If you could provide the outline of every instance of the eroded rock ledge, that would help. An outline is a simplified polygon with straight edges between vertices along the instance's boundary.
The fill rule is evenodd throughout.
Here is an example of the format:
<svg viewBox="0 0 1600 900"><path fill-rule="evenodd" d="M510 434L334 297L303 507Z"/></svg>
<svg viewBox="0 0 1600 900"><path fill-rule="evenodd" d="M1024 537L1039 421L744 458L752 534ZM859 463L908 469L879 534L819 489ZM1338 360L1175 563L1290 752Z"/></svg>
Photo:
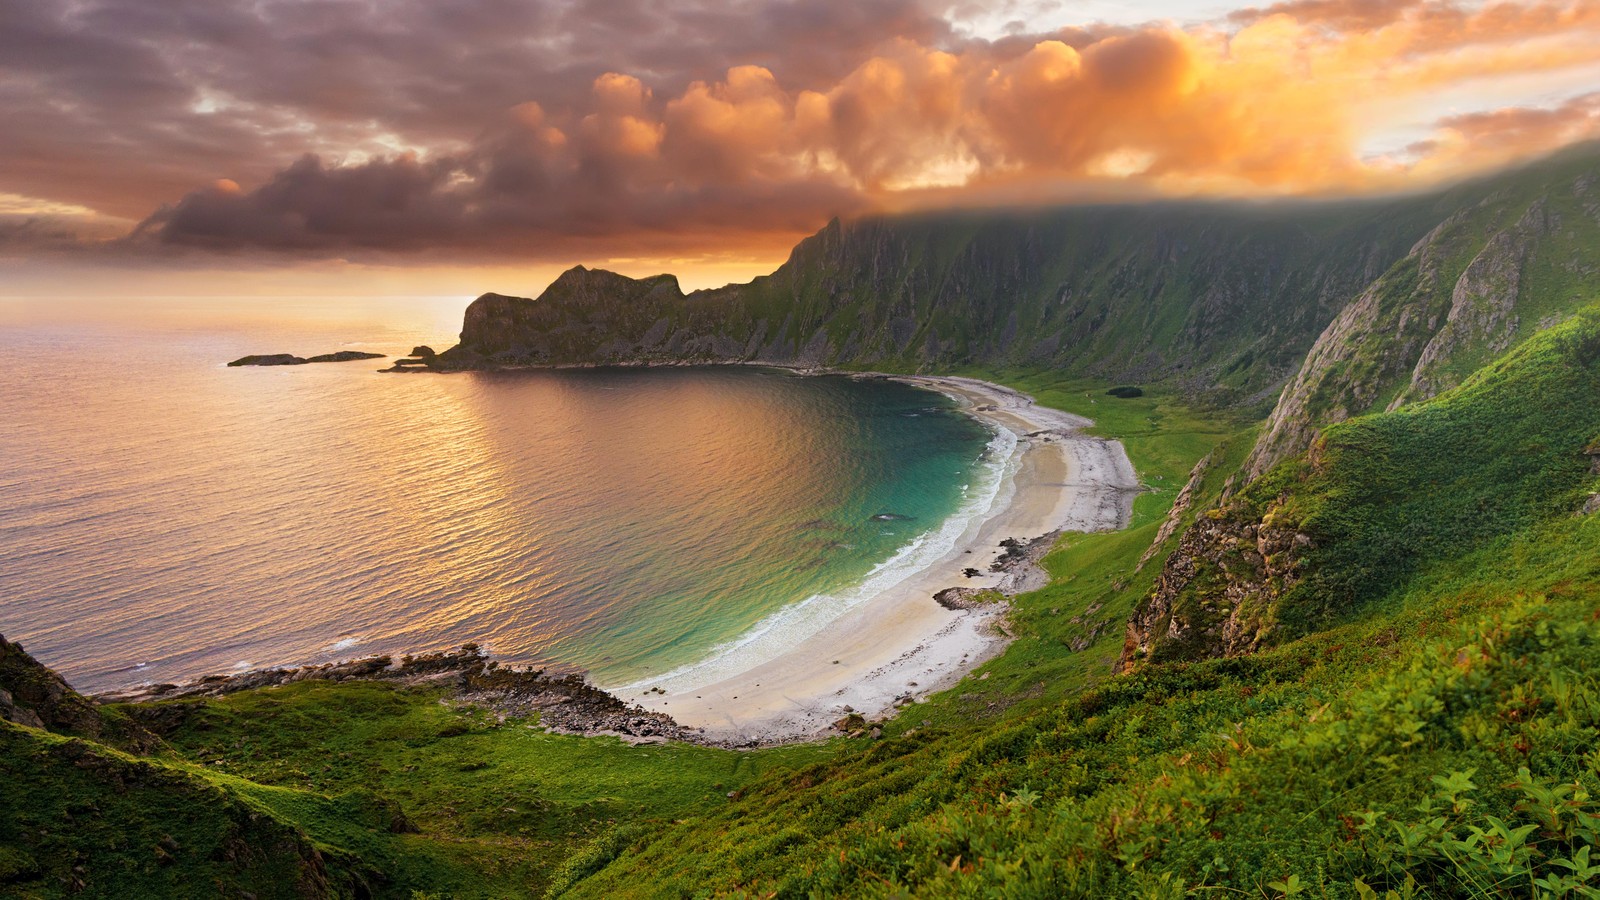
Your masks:
<svg viewBox="0 0 1600 900"><path fill-rule="evenodd" d="M159 684L100 695L98 701L134 704L134 716L158 734L177 726L198 703L176 704L158 701L203 700L243 691L309 681L389 681L412 685L446 686L452 689L451 702L483 708L503 719L539 716L540 724L556 733L615 736L630 742L675 740L708 743L697 730L683 727L666 714L643 710L587 683L581 674L549 674L541 670L502 666L474 644L466 644L460 650L395 658L386 655L321 665L258 670L235 675L213 675L182 684Z"/></svg>

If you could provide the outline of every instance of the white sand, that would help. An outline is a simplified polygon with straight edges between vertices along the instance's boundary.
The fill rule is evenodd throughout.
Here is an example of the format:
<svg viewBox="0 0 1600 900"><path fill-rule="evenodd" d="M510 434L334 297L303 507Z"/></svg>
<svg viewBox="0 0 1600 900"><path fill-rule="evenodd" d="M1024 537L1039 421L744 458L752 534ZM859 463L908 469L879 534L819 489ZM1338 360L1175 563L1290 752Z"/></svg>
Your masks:
<svg viewBox="0 0 1600 900"><path fill-rule="evenodd" d="M703 728L708 739L732 742L779 742L820 736L850 708L871 719L890 711L898 701L920 698L949 686L1003 648L1007 638L996 628L1003 609L950 611L931 599L936 592L951 586L994 587L1011 594L1042 586L1036 569L993 575L988 568L1000 554L1001 539L1027 540L1060 531L1110 531L1127 526L1139 482L1121 443L1080 434L1090 420L1037 405L1025 394L975 379L909 376L896 379L951 395L977 418L1018 436L1014 472L987 514L979 516L944 557L858 605L782 653L730 676L723 672L698 679L691 673L610 690L626 701L669 714L682 725ZM963 577L968 566L985 573L977 578ZM646 692L659 685L666 693Z"/></svg>

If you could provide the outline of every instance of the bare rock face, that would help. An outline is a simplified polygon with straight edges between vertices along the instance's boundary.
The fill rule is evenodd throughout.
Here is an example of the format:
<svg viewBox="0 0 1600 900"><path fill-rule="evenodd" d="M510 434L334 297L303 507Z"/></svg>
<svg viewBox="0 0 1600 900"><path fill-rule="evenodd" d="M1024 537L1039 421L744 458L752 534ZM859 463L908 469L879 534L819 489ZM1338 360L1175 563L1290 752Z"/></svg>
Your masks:
<svg viewBox="0 0 1600 900"><path fill-rule="evenodd" d="M1492 356L1509 348L1520 328L1516 308L1522 293L1522 274L1537 245L1556 224L1543 199L1535 202L1514 226L1493 236L1462 273L1452 291L1450 308L1445 322L1423 350L1414 367L1409 385L1387 407L1392 410L1407 402L1429 398L1460 383L1460 376L1450 371L1449 364L1459 355L1480 348Z"/></svg>
<svg viewBox="0 0 1600 900"><path fill-rule="evenodd" d="M1404 260L1372 284L1338 314L1313 345L1298 373L1284 390L1244 468L1246 481L1259 477L1278 462L1306 450L1322 428L1361 414L1430 398L1459 384L1463 376L1510 347L1522 335L1519 310L1530 301L1523 276L1536 250L1568 258L1573 266L1600 261L1600 252L1578 240L1569 246L1551 237L1562 229L1542 195L1522 205L1510 198L1490 196L1477 205L1455 213L1418 241Z"/></svg>
<svg viewBox="0 0 1600 900"><path fill-rule="evenodd" d="M145 747L155 743L154 737L132 723L120 722L113 725L106 721L93 701L73 690L59 674L37 661L18 644L9 642L0 634L0 718L34 728Z"/></svg>
<svg viewBox="0 0 1600 900"><path fill-rule="evenodd" d="M1183 535L1179 546L1168 559L1150 595L1138 606L1127 624L1124 646L1115 671L1128 672L1147 662L1232 656L1256 651L1277 627L1278 601L1300 580L1302 558L1313 546L1311 538L1281 517L1281 506L1274 502L1263 513L1240 501L1202 515Z"/></svg>

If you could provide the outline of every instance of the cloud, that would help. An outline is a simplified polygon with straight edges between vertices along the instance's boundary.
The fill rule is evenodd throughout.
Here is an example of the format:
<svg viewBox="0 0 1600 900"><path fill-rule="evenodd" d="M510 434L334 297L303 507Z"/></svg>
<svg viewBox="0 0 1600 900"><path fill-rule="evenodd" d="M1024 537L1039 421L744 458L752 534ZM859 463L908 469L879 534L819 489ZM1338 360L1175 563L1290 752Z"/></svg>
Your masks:
<svg viewBox="0 0 1600 900"><path fill-rule="evenodd" d="M1448 117L1440 121L1434 137L1410 145L1409 151L1425 160L1428 167L1449 171L1464 158L1475 162L1506 163L1543 152L1552 147L1600 139L1600 92L1592 92L1571 98L1552 108L1511 107Z"/></svg>
<svg viewBox="0 0 1600 900"><path fill-rule="evenodd" d="M0 5L0 190L81 203L111 214L135 217L217 176L259 185L306 152L333 162L362 160L410 149L444 154L466 148L508 109L531 100L548 110L577 110L589 104L595 79L609 71L637 77L657 92L676 96L695 80L715 80L737 65L762 65L792 87L834 83L884 41L901 37L932 44L948 38L950 26L915 0L870 0L821 4L803 0L685 0L668 4L631 0L387 0L380 4L311 0L30 0Z"/></svg>
<svg viewBox="0 0 1600 900"><path fill-rule="evenodd" d="M992 41L963 34L916 0L648 4L640 0L401 0L378 7L325 0L176 0L158 5L126 0L43 0L0 7L0 189L143 219L119 249L147 253L240 251L315 256L362 253L569 259L582 254L669 254L697 247L775 247L837 215L920 206L1150 194L1322 194L1385 190L1472 173L1594 135L1594 94L1567 99L1555 88L1600 72L1600 3L1541 0L1471 4L1423 0L1299 0L1240 11L1212 24L1093 25L1033 35L1020 28ZM1438 96L1525 82L1554 100L1439 116ZM1386 129L1426 136L1401 155L1376 156L1363 149Z"/></svg>

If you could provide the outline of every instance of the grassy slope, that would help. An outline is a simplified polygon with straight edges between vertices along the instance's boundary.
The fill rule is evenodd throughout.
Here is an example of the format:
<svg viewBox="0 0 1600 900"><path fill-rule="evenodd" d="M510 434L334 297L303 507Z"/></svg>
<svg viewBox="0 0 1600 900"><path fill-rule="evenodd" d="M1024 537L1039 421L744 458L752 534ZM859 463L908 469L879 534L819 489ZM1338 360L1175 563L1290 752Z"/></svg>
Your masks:
<svg viewBox="0 0 1600 900"><path fill-rule="evenodd" d="M100 744L0 722L0 895L43 898L75 893L95 897L233 897L247 891L259 897L327 896L358 897L383 878L358 857L311 837L258 802L259 789L210 775L182 762L135 758ZM352 832L387 828L390 821L382 804L308 796L303 799L303 817L334 815Z"/></svg>
<svg viewBox="0 0 1600 900"><path fill-rule="evenodd" d="M1592 841L1600 808L1591 801L1561 810L1552 834L1521 834L1541 855L1510 857L1506 872L1479 872L1483 848L1449 846L1444 831L1465 840L1473 826L1494 833L1493 816L1517 830L1540 815L1514 783L1522 766L1548 791L1561 782L1600 791L1600 759L1594 752L1600 702L1593 614L1599 604L1600 521L1571 521L1493 548L1416 584L1413 609L1384 619L1349 625L1255 657L1156 667L1108 682L1051 711L978 732L927 732L878 744L865 754L764 782L740 802L693 824L594 848L570 896L667 896L743 891L758 895L892 896L905 889L928 896L1180 896L1188 889L1210 888L1256 896L1282 896L1270 883L1316 885L1320 896L1355 896L1354 880L1401 889L1409 875L1437 894L1470 894L1505 880L1508 894L1528 896L1529 874L1550 875L1554 859L1574 859L1583 826ZM1470 770L1476 787L1460 802L1435 811L1438 778Z"/></svg>
<svg viewBox="0 0 1600 900"><path fill-rule="evenodd" d="M159 869L144 863L153 828L192 805L243 804L269 822L293 823L337 874L362 871L377 896L529 896L549 887L578 896L653 896L715 892L971 895L1006 889L1015 896L1111 895L1209 885L1269 896L1324 879L1329 896L1348 896L1352 877L1402 890L1409 875L1434 892L1467 893L1504 879L1559 874L1597 811L1586 798L1520 838L1514 829L1539 815L1528 799L1563 779L1597 790L1594 613L1600 605L1600 519L1535 515L1463 557L1431 556L1385 593L1374 615L1248 659L1150 667L1133 677L1104 677L1121 637L1113 627L1078 653L1064 647L1100 618L1118 626L1160 563L1128 576L1196 459L1219 447L1199 509L1249 445L1251 424L1205 418L1159 390L1129 401L1104 396L1105 385L1021 372L975 372L1035 393L1043 402L1096 417L1099 431L1123 438L1152 493L1139 498L1133 530L1069 538L1047 561L1058 581L1017 601L1015 647L953 690L890 724L884 739L745 753L559 737L447 708L433 692L378 684L296 685L218 700L169 738L173 753L154 764L206 787L165 800L123 798L113 813L79 810L134 835L126 883L154 890L180 873L188 884L254 886L259 897L288 895L274 868L238 873L205 860ZM126 854L103 830L54 830L49 857L33 834L3 833L0 857L42 897L64 893L63 866L76 857L92 861L92 876ZM1563 369L1545 341L1427 408L1449 412L1478 393L1468 424L1534 407L1517 383L1546 390ZM11 795L14 821L41 821L107 794L69 771L20 772L40 790ZM1596 412L1541 393L1537 402L1577 421ZM1420 414L1404 411L1346 427L1394 429ZM1484 842L1537 848L1537 858L1513 849L1496 864ZM411 819L421 834L392 833L396 811ZM1448 800L1448 811L1417 811L1418 803ZM1520 468L1490 469L1490 479L1516 478ZM1436 440L1398 452L1443 451ZM1522 764L1538 782L1515 787Z"/></svg>
<svg viewBox="0 0 1600 900"><path fill-rule="evenodd" d="M1592 483L1589 458L1579 451L1600 434L1600 309L1591 308L1485 367L1458 389L1430 403L1404 407L1388 415L1367 417L1328 428L1310 463L1302 458L1279 467L1245 491L1244 504L1264 507L1286 497L1270 515L1311 536L1317 548L1304 560L1309 576L1282 599L1286 615L1305 630L1382 597L1418 567L1581 506Z"/></svg>
<svg viewBox="0 0 1600 900"><path fill-rule="evenodd" d="M1104 683L1034 715L981 728L927 727L788 776L763 779L738 803L680 827L623 833L593 846L571 871L571 896L731 892L889 896L906 889L931 896L1071 896L1178 895L1202 887L1271 897L1311 889L1323 896L1358 896L1357 880L1381 889L1455 895L1570 895L1565 877L1600 885L1584 846L1600 838L1600 679L1600 518L1570 514L1583 486L1544 483L1479 446L1501 421L1512 426L1499 440L1547 442L1552 459L1581 460L1588 430L1600 431L1600 406L1592 398L1600 321L1590 316L1557 329L1433 404L1346 425L1398 435L1432 419L1426 440L1394 440L1381 451L1383 466L1423 468L1439 454L1476 477L1470 494L1454 479L1418 483L1401 532L1422 534L1454 523L1439 513L1498 489L1511 498L1540 494L1502 527L1474 537L1474 549L1420 558L1366 617L1253 657L1154 666ZM1299 484L1300 501L1330 513L1350 501L1342 491L1368 486L1374 451L1325 457L1318 477ZM1529 432L1528 409L1542 409L1547 429Z"/></svg>
<svg viewBox="0 0 1600 900"><path fill-rule="evenodd" d="M598 837L600 845L677 820L701 818L730 804L726 793L831 759L864 759L878 746L863 740L741 753L680 746L627 747L616 740L550 736L515 720L504 723L444 706L438 692L377 683L303 683L215 700L167 738L170 751L152 764L203 789L208 807L225 794L325 851L333 866L358 859L376 896L519 897L540 894L564 859ZM1194 461L1237 430L1187 410L1174 396L1158 392L1131 401L1108 398L1104 385L1013 373L976 373L1037 393L1043 402L1098 418L1097 432L1123 437L1143 476L1159 489L1138 498L1137 528L1129 532L1073 537L1046 561L1064 580L1017 602L1016 628L1021 638L1014 650L980 670L991 677L946 694L889 724L891 736L932 720L937 730L1048 708L1105 673L1120 641L1120 623L1139 584L1111 585L1144 550ZM211 872L208 863L130 867L149 881L106 882L96 864L87 893L131 883L173 897L184 893L165 877L198 879L200 893L237 888L265 897L294 895L290 882L270 866ZM53 897L66 890L56 879L72 859L108 861L104 831L60 831L43 856L36 835L0 832L0 855L33 860L30 892ZM13 794L20 815L46 820L60 815L55 803L92 803L98 791L57 780L59 773L13 770L6 774L39 786L39 793ZM132 832L155 827L196 802L194 795L178 788L166 800L132 797L128 814L144 825L118 820L115 829ZM1085 652L1068 652L1062 645L1083 634L1084 626L1069 619L1096 603L1104 605L1095 619L1114 623ZM391 833L397 812L421 833ZM136 840L127 843L136 855L155 852ZM193 826L202 831L215 823L200 817Z"/></svg>
<svg viewBox="0 0 1600 900"><path fill-rule="evenodd" d="M174 749L185 758L263 787L240 789L332 844L352 850L392 877L391 895L405 897L414 889L456 897L519 897L540 893L554 864L583 842L620 821L662 821L700 814L729 802L725 795L766 771L829 758L828 747L804 747L751 754L677 745L630 747L613 738L588 739L547 734L521 721L498 722L482 713L447 707L436 690L404 688L384 683L305 683L235 695L210 704L196 719L168 738ZM396 803L421 833L391 836L352 829L344 818L317 810L317 797L381 797Z"/></svg>

